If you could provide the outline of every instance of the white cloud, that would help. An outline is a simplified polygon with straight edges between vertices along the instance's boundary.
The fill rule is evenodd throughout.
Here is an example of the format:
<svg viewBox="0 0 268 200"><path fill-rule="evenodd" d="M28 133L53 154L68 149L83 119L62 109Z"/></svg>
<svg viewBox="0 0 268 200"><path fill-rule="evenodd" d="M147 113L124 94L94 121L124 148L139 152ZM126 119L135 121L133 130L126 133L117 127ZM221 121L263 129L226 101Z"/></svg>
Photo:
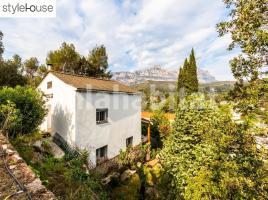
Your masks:
<svg viewBox="0 0 268 200"><path fill-rule="evenodd" d="M76 1L66 0L57 0L57 19L0 19L0 30L4 32L5 36L4 41L6 51L5 56L8 57L15 53L22 55L24 59L31 56L36 56L44 63L46 55L49 50L58 48L63 41L74 43L80 53L87 54L89 50L97 44L104 44L107 48L110 63L113 70L131 70L159 64L165 67L175 69L182 64L184 59L189 53L193 46L196 50L198 65L214 73L217 79L231 77L228 64L231 54L226 51L226 46L230 41L229 37L218 38L215 27L216 23L223 17L224 9L222 1L208 0L139 0L135 1L129 0L118 1L114 0L80 0ZM225 69L228 76L224 77L221 72L211 62L218 62L221 69Z"/></svg>

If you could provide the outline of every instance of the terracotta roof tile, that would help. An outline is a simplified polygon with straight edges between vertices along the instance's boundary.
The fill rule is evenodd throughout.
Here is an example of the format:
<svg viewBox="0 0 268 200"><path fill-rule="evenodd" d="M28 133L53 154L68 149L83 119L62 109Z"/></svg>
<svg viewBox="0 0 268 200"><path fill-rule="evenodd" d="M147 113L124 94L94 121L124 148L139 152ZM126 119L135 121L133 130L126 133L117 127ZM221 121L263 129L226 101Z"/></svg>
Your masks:
<svg viewBox="0 0 268 200"><path fill-rule="evenodd" d="M52 74L61 80L65 83L74 87L78 90L86 90L99 91L114 92L133 93L137 93L139 92L133 89L128 86L122 84L117 81L113 80L109 80L103 79L93 78L77 75L75 75L64 73L52 71L50 73Z"/></svg>
<svg viewBox="0 0 268 200"><path fill-rule="evenodd" d="M150 120L154 113L152 112L145 112L145 111L141 113L141 116L143 119ZM165 113L165 115L170 121L174 121L175 119L175 114L171 113Z"/></svg>

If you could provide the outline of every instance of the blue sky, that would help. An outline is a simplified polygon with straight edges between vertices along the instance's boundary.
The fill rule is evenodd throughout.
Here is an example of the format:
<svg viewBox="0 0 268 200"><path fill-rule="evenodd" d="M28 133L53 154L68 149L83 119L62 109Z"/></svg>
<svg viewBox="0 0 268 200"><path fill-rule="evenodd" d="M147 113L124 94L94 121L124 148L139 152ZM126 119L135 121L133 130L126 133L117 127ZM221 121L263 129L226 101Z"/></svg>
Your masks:
<svg viewBox="0 0 268 200"><path fill-rule="evenodd" d="M215 27L217 23L227 18L227 10L221 0L75 0L57 0L57 18L47 19L0 19L0 29L4 34L5 58L9 58L16 53L20 55L25 59L34 56L38 58L41 62L45 62L46 55L49 50L57 49L63 41L74 43L77 49L80 53L86 55L97 44L103 44L106 46L109 58L110 67L112 71L133 70L145 68L156 65L160 65L165 68L172 69L178 69L187 55L190 53L192 47L195 48L198 66L203 69L207 70L219 80L233 80L229 66L229 60L237 54L237 51L226 51L227 47L230 42L230 36L219 38Z"/></svg>

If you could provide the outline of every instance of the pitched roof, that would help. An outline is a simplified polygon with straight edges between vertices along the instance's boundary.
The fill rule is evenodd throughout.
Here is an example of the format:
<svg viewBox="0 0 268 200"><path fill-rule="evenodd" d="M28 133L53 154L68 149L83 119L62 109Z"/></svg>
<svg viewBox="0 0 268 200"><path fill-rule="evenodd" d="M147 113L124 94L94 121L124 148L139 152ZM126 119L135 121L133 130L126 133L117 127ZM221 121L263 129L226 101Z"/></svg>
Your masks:
<svg viewBox="0 0 268 200"><path fill-rule="evenodd" d="M141 115L142 118L147 120L151 120L151 119L154 114L153 112L142 112ZM171 113L165 113L165 115L168 119L170 121L174 121L175 117L175 114Z"/></svg>
<svg viewBox="0 0 268 200"><path fill-rule="evenodd" d="M74 87L78 90L83 91L83 90L88 91L86 90L93 91L97 91L112 92L133 93L138 93L138 91L133 89L128 86L124 85L123 84L119 82L114 80L110 80L95 78L86 77L81 75L76 75L58 72L52 71L50 73L52 74L61 80L65 83Z"/></svg>

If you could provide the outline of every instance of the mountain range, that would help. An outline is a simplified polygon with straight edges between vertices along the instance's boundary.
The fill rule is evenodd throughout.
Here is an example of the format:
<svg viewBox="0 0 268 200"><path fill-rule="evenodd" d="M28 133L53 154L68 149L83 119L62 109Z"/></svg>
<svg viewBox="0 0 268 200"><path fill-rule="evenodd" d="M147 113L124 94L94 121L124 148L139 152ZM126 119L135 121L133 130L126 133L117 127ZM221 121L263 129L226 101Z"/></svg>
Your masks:
<svg viewBox="0 0 268 200"><path fill-rule="evenodd" d="M124 71L118 72L114 72L113 75L113 79L128 85L133 85L143 83L150 80L153 81L177 81L178 73L177 71L164 69L160 66L155 66L153 67L141 70L137 70L133 72ZM198 79L200 83L209 83L217 81L214 76L213 76L207 71L198 68L197 72L198 74Z"/></svg>

